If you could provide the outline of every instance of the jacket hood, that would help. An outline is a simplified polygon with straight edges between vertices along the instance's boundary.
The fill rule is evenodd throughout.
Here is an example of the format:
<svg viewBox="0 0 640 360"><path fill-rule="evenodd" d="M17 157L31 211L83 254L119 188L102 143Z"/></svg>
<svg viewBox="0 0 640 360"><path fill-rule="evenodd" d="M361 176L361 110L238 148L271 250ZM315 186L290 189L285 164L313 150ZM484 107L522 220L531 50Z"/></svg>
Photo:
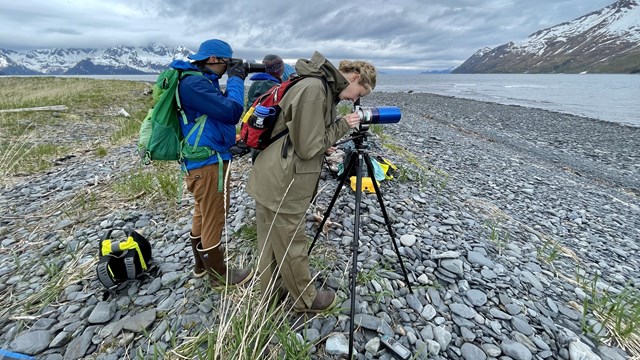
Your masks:
<svg viewBox="0 0 640 360"><path fill-rule="evenodd" d="M296 64L296 73L301 76L307 76L324 77L326 80L328 85L336 96L349 85L349 83L334 65L326 59L323 55L316 51L310 60L303 59L299 59Z"/></svg>
<svg viewBox="0 0 640 360"><path fill-rule="evenodd" d="M182 70L191 70L197 71L201 70L199 69L192 63L182 60L173 60L170 65L170 67L175 69Z"/></svg>
<svg viewBox="0 0 640 360"><path fill-rule="evenodd" d="M253 75L249 80L253 81L264 80L268 80L273 81L278 83L282 82L277 78L267 73L257 73Z"/></svg>

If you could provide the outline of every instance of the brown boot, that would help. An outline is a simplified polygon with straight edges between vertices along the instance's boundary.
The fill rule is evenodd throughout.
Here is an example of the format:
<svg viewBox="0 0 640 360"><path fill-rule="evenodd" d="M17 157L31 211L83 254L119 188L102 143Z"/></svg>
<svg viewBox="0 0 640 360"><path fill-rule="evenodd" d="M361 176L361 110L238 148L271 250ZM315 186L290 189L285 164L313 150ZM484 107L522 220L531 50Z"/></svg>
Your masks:
<svg viewBox="0 0 640 360"><path fill-rule="evenodd" d="M253 275L253 269L227 269L224 259L224 248L220 244L216 247L202 250L202 244L198 243L196 248L199 253L205 268L211 280L211 283L214 289L223 287L226 285L230 286L241 285L249 281Z"/></svg>
<svg viewBox="0 0 640 360"><path fill-rule="evenodd" d="M200 278L206 275L206 271L199 252L197 249L197 245L200 243L201 237L194 237L190 232L189 236L191 243L192 250L194 257L195 263L194 267L192 271L193 277Z"/></svg>
<svg viewBox="0 0 640 360"><path fill-rule="evenodd" d="M319 313L326 312L332 309L337 303L337 298L336 294L333 290L329 289L327 290L318 290L315 298L310 308L303 309L294 311L298 312Z"/></svg>

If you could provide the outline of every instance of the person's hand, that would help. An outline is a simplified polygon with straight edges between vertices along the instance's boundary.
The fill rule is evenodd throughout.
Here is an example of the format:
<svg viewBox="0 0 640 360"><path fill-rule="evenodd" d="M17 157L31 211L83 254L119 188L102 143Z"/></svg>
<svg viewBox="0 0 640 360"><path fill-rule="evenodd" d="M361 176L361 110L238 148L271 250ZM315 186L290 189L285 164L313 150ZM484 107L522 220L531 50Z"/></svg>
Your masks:
<svg viewBox="0 0 640 360"><path fill-rule="evenodd" d="M230 78L234 76L239 77L244 81L247 75L242 60L238 60L240 61L237 61L227 65L227 76Z"/></svg>
<svg viewBox="0 0 640 360"><path fill-rule="evenodd" d="M332 146L330 147L325 150L325 154L328 155L328 156L333 154L337 149L337 147L336 146Z"/></svg>
<svg viewBox="0 0 640 360"><path fill-rule="evenodd" d="M354 129L358 127L360 123L360 118L358 114L356 113L352 113L350 114L349 114L344 117L348 124L350 128Z"/></svg>
<svg viewBox="0 0 640 360"><path fill-rule="evenodd" d="M240 140L228 150L234 155L232 156L240 157L244 156L244 155L249 153L252 150L241 140Z"/></svg>

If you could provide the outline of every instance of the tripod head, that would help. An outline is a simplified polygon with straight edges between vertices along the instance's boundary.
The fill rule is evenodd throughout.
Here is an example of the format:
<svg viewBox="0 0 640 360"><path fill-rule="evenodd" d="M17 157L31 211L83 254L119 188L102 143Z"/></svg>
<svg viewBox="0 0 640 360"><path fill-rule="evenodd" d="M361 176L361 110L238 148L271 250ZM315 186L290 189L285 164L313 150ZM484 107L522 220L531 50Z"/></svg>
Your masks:
<svg viewBox="0 0 640 360"><path fill-rule="evenodd" d="M350 141L353 141L354 145L357 150L368 150L369 146L367 142L368 136L371 135L367 129L364 130L356 129L349 137L336 143L335 142L335 146L341 145Z"/></svg>
<svg viewBox="0 0 640 360"><path fill-rule="evenodd" d="M356 150L364 150L368 149L367 139L370 134L368 130L369 130L369 126L362 126L363 119L361 115L361 125L352 130L354 130L349 137L334 144L335 147L348 142L351 141L354 143ZM357 99L354 103L352 111L357 113L360 108L360 99Z"/></svg>

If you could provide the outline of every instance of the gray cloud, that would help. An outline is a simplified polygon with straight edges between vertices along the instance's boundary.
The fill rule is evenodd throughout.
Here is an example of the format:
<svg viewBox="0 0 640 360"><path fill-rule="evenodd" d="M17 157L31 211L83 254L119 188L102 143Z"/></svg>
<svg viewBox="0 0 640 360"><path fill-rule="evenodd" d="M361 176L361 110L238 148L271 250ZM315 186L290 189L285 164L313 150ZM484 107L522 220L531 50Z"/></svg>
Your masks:
<svg viewBox="0 0 640 360"><path fill-rule="evenodd" d="M44 30L47 33L55 33L67 35L82 35L82 32L79 31L74 29L56 28L48 28Z"/></svg>
<svg viewBox="0 0 640 360"><path fill-rule="evenodd" d="M184 45L195 50L200 42L209 38L220 38L230 42L237 56L258 60L267 53L277 53L287 60L308 57L316 50L333 60L345 58L370 60L380 68L435 69L457 66L479 49L523 39L535 31L574 19L610 4L612 0L489 0L481 2L474 0L374 0L295 2L288 0L247 0L243 1L195 0L118 0L50 1L33 0L23 3L0 4L0 47L13 49L43 47L105 47L117 45L145 45L152 41L172 45Z"/></svg>

